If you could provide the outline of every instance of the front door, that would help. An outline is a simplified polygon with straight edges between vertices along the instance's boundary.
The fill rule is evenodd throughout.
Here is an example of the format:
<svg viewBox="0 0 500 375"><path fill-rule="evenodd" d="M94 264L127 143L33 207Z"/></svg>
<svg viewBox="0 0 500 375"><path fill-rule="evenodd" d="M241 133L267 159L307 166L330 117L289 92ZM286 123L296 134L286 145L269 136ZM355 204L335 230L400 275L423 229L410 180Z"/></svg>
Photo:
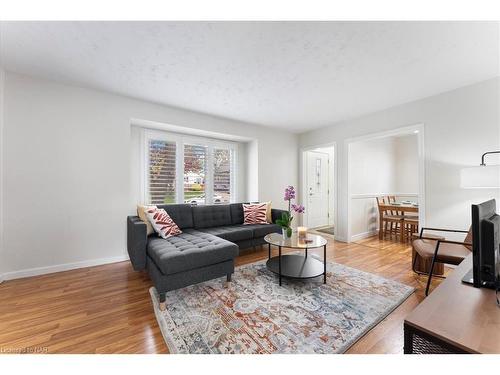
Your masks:
<svg viewBox="0 0 500 375"><path fill-rule="evenodd" d="M329 224L329 155L325 153L313 151L309 151L306 153L307 163L307 184L306 188L308 201L306 209L308 226L311 228L326 226Z"/></svg>

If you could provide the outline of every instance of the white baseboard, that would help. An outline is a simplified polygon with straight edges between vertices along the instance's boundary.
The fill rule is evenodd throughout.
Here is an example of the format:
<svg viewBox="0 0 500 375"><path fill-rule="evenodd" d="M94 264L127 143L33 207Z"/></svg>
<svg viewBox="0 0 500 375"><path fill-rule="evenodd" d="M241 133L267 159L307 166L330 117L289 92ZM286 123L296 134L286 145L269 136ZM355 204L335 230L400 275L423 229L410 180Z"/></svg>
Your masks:
<svg viewBox="0 0 500 375"><path fill-rule="evenodd" d="M125 261L129 259L128 255L124 254L124 255L113 257L96 259L64 264L27 269L9 272L0 275L0 282L8 280L16 279L35 276L65 271L82 268L95 266L118 262Z"/></svg>
<svg viewBox="0 0 500 375"><path fill-rule="evenodd" d="M347 243L347 241L344 237L337 235L335 235L335 241Z"/></svg>
<svg viewBox="0 0 500 375"><path fill-rule="evenodd" d="M351 242L356 241L358 241L369 237L374 236L378 234L378 229L376 230L374 230L357 234L351 236Z"/></svg>

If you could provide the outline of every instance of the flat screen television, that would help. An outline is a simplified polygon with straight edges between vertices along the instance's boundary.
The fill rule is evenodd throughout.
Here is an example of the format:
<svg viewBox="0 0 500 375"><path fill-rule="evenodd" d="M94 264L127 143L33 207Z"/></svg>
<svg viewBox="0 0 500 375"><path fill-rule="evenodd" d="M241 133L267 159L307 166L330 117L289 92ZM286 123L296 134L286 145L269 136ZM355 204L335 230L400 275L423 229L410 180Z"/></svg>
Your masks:
<svg viewBox="0 0 500 375"><path fill-rule="evenodd" d="M500 216L496 212L496 201L493 199L476 205L472 205L472 231L473 267L471 271L463 277L463 282L474 284L474 287L482 287L495 288L499 285L500 279Z"/></svg>

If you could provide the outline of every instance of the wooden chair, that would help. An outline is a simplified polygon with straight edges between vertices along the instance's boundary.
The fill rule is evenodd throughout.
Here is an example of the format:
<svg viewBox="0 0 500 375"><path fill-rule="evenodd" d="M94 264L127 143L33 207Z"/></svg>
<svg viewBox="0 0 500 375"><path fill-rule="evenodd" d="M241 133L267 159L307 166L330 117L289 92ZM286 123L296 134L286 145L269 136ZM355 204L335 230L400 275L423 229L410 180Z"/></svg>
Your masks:
<svg viewBox="0 0 500 375"><path fill-rule="evenodd" d="M405 231L405 235L408 240L411 240L412 236L416 233L418 234L419 230L419 221L418 216L412 215L405 215L404 217Z"/></svg>
<svg viewBox="0 0 500 375"><path fill-rule="evenodd" d="M403 216L403 220L404 228L402 242L410 241L414 232L418 233L418 225L419 223L418 219L418 215L406 213L401 211L397 211L391 210L391 215L396 216ZM387 196L389 203L396 203L396 196Z"/></svg>
<svg viewBox="0 0 500 375"><path fill-rule="evenodd" d="M412 235L414 233L418 233L419 229L419 219L418 214L406 213L398 210L395 214L404 216L404 228L402 242L411 241ZM389 202L392 203L396 203L396 196L388 196Z"/></svg>
<svg viewBox="0 0 500 375"><path fill-rule="evenodd" d="M383 219L383 238L387 233L390 235L394 234L397 235L400 233L400 229L403 224L404 226L404 215L396 211L390 210L383 210L382 221ZM381 197L376 197L379 212L381 212L380 206L382 205L391 203L391 197ZM395 197L392 197L394 200L395 201Z"/></svg>
<svg viewBox="0 0 500 375"><path fill-rule="evenodd" d="M421 258L419 254L416 251L413 245L414 240L419 239L421 234L417 232L412 234L411 238L412 248L412 267L413 271L419 275L424 275L428 276L431 268L432 258ZM444 264L436 262L433 271L433 277L444 278L445 269L444 268ZM436 234L432 234L426 233L424 237L436 240L440 239L445 240L446 238L442 236Z"/></svg>
<svg viewBox="0 0 500 375"><path fill-rule="evenodd" d="M423 227L420 231L420 235L418 239L414 240L412 245L414 249L423 260L432 258L425 294L427 297L433 274L435 263L451 264L456 265L460 264L470 253L472 249L472 228L468 231L436 228L429 228ZM424 236L424 230L427 231L448 232L461 233L467 233L466 239L462 242L446 240L447 239L438 239ZM417 273L420 273L415 270L415 262L417 258L415 257L412 263L412 270Z"/></svg>

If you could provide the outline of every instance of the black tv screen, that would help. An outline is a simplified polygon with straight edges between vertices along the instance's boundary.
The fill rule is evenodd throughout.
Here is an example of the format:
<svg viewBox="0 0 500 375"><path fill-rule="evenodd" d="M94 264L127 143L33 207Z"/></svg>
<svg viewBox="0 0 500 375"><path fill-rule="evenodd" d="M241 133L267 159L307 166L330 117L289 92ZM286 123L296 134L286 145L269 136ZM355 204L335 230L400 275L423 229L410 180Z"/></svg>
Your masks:
<svg viewBox="0 0 500 375"><path fill-rule="evenodd" d="M472 281L475 287L489 287L494 288L500 272L500 258L499 254L500 250L500 216L496 214L496 201L493 199L476 205L472 205L472 216L473 258ZM470 274L464 277L464 282L470 282Z"/></svg>

